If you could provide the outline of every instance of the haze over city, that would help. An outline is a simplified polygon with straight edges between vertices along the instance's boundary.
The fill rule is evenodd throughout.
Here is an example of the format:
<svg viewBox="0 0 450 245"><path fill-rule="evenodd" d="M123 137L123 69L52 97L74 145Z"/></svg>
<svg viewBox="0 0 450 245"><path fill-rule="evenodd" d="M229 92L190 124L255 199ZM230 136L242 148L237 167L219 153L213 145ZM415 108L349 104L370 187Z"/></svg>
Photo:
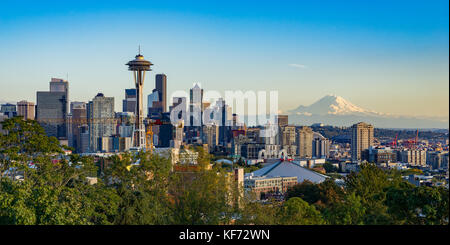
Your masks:
<svg viewBox="0 0 450 245"><path fill-rule="evenodd" d="M417 116L448 117L449 85L448 55L449 51L448 1L423 2L417 1L387 1L368 3L349 1L344 4L326 0L327 8L322 8L324 3L289 1L274 5L273 2L250 1L243 3L239 1L229 1L220 4L202 0L192 3L177 1L144 1L132 4L120 1L102 1L94 3L81 1L67 3L54 1L5 1L0 11L0 101L36 100L36 91L46 90L51 77L69 78L70 86L70 101L89 101L99 92L115 98L116 109L121 108L124 88L133 88L133 83L125 64L136 53L139 44L146 58L155 64L144 88L144 96L152 92L155 73L167 73L168 96L176 90L188 91L196 81L206 90L279 90L279 110L290 111L301 105L310 105L327 94L336 94L361 107L383 113Z"/></svg>

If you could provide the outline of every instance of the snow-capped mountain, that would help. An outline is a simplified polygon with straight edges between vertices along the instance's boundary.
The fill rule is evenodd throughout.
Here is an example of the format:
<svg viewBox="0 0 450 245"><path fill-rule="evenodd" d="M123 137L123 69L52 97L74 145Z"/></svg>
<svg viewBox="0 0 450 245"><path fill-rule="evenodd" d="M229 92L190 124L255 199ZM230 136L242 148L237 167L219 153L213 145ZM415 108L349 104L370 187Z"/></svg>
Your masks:
<svg viewBox="0 0 450 245"><path fill-rule="evenodd" d="M291 111L290 112L294 114L303 115L311 115L315 114L320 115L350 115L354 114L377 115L382 115L384 114L362 108L355 105L341 97L336 95L327 95L322 98L309 106L304 106L302 105Z"/></svg>
<svg viewBox="0 0 450 245"><path fill-rule="evenodd" d="M338 126L349 126L360 121L364 121L372 124L377 127L390 128L449 128L448 118L415 117L409 116L394 115L390 114L377 112L359 107L339 96L335 95L327 95L308 106L301 105L295 109L288 111L290 123L300 125L309 125L315 123L321 123Z"/></svg>

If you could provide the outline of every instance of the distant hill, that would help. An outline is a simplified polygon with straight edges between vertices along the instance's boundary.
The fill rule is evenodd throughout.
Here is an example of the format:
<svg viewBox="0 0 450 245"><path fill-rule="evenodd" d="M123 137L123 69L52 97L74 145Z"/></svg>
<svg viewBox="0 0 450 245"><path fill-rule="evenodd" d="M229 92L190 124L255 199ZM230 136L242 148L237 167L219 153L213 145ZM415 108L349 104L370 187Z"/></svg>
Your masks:
<svg viewBox="0 0 450 245"><path fill-rule="evenodd" d="M312 126L313 131L317 132L321 134L325 137L334 141L344 143L350 143L351 137L351 127L320 126ZM399 140L413 139L416 135L416 129L396 129L374 128L374 137L381 139L394 139L397 134ZM448 139L449 135L449 130L439 130L419 129L419 139L436 140L443 140Z"/></svg>

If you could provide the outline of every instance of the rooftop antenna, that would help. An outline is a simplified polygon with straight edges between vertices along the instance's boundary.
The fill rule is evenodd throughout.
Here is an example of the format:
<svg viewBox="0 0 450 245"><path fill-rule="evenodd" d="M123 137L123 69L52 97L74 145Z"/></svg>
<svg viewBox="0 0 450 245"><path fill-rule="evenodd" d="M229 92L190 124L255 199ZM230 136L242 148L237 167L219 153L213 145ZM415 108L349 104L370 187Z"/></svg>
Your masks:
<svg viewBox="0 0 450 245"><path fill-rule="evenodd" d="M138 48L139 46L138 50L139 48L139 55L141 55L141 48L139 44Z"/></svg>

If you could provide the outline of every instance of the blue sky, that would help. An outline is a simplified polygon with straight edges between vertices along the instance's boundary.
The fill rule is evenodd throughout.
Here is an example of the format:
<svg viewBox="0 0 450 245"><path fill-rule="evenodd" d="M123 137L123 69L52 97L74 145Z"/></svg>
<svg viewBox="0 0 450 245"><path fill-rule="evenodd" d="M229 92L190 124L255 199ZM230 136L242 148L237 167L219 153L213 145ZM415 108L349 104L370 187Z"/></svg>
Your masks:
<svg viewBox="0 0 450 245"><path fill-rule="evenodd" d="M286 111L301 104L308 105L327 94L337 94L362 107L386 113L448 117L449 91L449 1L194 1L133 1L132 5L127 1L27 1L2 1L0 16L0 100L7 101L27 100L35 101L36 91L47 90L50 77L70 77L70 100L89 101L99 92L116 98L116 111L120 110L125 88L132 87L131 75L124 64L135 56L140 43L145 57L154 63L154 71L147 78L144 91L147 95L154 87L154 73L167 73L169 94L177 90L188 90L194 82L200 82L205 90L279 90L279 109Z"/></svg>

